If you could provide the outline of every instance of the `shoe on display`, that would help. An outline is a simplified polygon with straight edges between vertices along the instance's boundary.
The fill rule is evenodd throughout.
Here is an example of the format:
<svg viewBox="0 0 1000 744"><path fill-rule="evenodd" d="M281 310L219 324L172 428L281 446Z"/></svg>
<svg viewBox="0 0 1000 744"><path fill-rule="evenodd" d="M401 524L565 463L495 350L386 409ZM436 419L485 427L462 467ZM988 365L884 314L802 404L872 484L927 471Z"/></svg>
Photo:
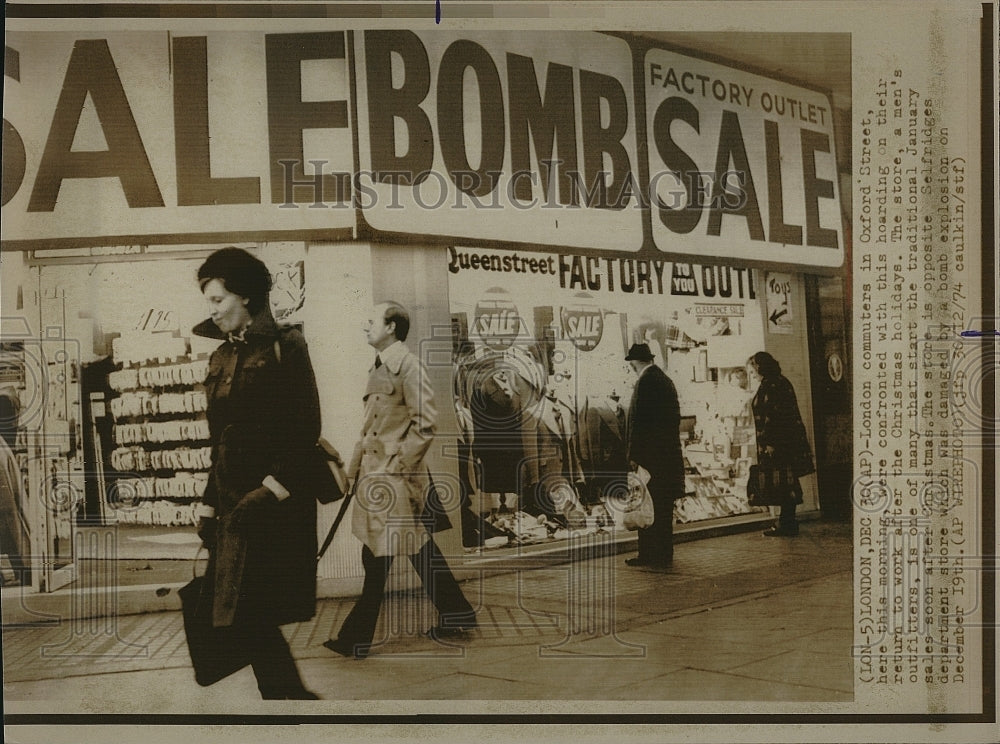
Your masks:
<svg viewBox="0 0 1000 744"><path fill-rule="evenodd" d="M565 515L568 527L572 530L579 530L587 528L587 515L580 507L575 507L570 509L566 510Z"/></svg>

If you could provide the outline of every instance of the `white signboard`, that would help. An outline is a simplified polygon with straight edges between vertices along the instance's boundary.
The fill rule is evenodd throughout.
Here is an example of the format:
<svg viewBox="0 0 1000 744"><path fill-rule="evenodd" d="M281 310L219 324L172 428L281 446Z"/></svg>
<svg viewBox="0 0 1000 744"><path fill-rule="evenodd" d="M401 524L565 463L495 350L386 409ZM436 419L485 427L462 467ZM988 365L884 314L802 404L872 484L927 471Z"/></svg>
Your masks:
<svg viewBox="0 0 1000 744"><path fill-rule="evenodd" d="M5 247L52 247L52 243L90 245L198 242L223 234L250 239L328 237L354 226L349 174L354 173L347 66L347 34L341 31L272 34L231 32L183 35L166 32L68 33L8 33L4 92L3 215Z"/></svg>
<svg viewBox="0 0 1000 744"><path fill-rule="evenodd" d="M791 303L792 283L792 278L791 274L768 272L765 279L766 295L767 329L770 333L787 334L793 333L793 312Z"/></svg>
<svg viewBox="0 0 1000 744"><path fill-rule="evenodd" d="M631 50L626 41L597 33L472 33L459 35L404 31L360 31L355 35L359 120L367 124L358 128L361 167L361 205L366 222L377 230L619 251L638 251L642 244L642 215L634 185L637 162Z"/></svg>
<svg viewBox="0 0 1000 744"><path fill-rule="evenodd" d="M662 49L650 49L645 56L643 70L645 95L652 233L655 245L664 252L833 267L843 264L844 250L831 101L822 93Z"/></svg>

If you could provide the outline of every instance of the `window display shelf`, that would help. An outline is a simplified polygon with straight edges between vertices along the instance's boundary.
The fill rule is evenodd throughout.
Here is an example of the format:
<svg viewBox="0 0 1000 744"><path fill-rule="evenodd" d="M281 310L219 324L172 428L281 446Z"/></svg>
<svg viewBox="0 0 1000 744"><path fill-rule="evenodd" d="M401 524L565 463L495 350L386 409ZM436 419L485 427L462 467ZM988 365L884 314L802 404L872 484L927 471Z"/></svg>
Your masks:
<svg viewBox="0 0 1000 744"><path fill-rule="evenodd" d="M191 353L191 340L185 337L161 332L129 332L113 342L114 361L124 367L108 374L108 386L119 394L107 402L113 419L112 438L115 448L106 453L105 460L117 473L116 490L129 496L107 506L118 523L168 526L195 525L194 506L201 502L211 463L210 433L206 416L207 400L203 385L208 374L209 354L205 352Z"/></svg>
<svg viewBox="0 0 1000 744"><path fill-rule="evenodd" d="M196 355L186 354L182 357L162 364L152 363L141 364L136 363L126 364L121 370L117 370L109 374L109 387L118 392L123 392L147 389L152 390L175 387L189 387L203 383L208 374L209 354L200 353Z"/></svg>
<svg viewBox="0 0 1000 744"><path fill-rule="evenodd" d="M184 527L197 525L196 507L200 500L192 500L186 503L163 499L141 502L135 505L123 506L114 511L117 524L122 525L182 526Z"/></svg>

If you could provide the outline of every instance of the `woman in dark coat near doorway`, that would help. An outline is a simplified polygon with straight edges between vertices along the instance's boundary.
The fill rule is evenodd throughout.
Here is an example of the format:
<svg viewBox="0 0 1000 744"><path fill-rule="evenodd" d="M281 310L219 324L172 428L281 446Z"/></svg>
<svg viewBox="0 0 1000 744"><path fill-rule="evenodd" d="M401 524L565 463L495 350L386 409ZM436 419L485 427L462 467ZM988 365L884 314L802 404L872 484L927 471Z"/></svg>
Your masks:
<svg viewBox="0 0 1000 744"><path fill-rule="evenodd" d="M778 495L780 513L777 525L763 532L767 537L796 536L799 530L795 515L796 506L803 502L803 494L798 479L815 471L811 451L793 387L790 381L782 375L779 363L768 352L757 352L747 362L748 375L760 377L760 385L751 402L756 434L758 464L790 469L793 483L786 493Z"/></svg>
<svg viewBox="0 0 1000 744"><path fill-rule="evenodd" d="M199 534L210 551L208 573L214 584L213 625L236 627L252 651L251 664L264 699L316 699L303 685L280 625L309 620L315 613L316 583L316 500L301 472L320 434L319 397L305 339L298 330L277 327L268 304L271 276L263 263L242 249L227 248L214 252L199 269L198 281L211 309L211 317L193 328L196 335L225 340L212 354L205 383L212 450L212 466L203 500L204 514L199 524Z"/></svg>

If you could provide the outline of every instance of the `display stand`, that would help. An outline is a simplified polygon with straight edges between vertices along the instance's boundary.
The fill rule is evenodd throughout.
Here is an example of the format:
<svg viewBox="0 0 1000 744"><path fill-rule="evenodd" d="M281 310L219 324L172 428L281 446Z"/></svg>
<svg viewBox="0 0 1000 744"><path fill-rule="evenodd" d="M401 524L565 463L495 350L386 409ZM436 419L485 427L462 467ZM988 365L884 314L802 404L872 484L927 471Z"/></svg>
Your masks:
<svg viewBox="0 0 1000 744"><path fill-rule="evenodd" d="M207 354L191 355L188 339L158 332L135 332L114 341L114 360L123 367L109 374L108 385L117 395L107 402L113 421L113 449L103 455L115 474L115 486L109 494L102 489L104 496L103 512L120 524L167 526L190 526L196 524L195 509L204 491L211 462L206 396L203 384L208 372Z"/></svg>

